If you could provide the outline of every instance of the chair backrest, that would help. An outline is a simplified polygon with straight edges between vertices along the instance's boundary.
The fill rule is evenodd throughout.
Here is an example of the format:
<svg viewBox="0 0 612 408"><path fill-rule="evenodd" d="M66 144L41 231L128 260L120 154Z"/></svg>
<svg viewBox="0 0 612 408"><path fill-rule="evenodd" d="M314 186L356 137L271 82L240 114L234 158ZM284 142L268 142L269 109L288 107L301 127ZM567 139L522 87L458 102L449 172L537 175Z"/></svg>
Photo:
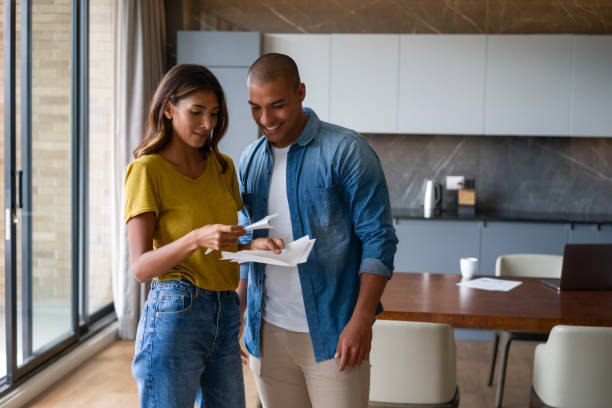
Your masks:
<svg viewBox="0 0 612 408"><path fill-rule="evenodd" d="M612 406L612 327L594 327L564 326L560 325L553 328L547 342L536 347L534 358L533 387L540 399L548 405L562 408L569 407L607 407Z"/></svg>
<svg viewBox="0 0 612 408"><path fill-rule="evenodd" d="M452 326L446 324L377 320L373 328L373 337L370 358L371 369L370 388L370 401L385 403L398 403L431 404L448 402L453 399L456 391L456 348Z"/></svg>
<svg viewBox="0 0 612 408"><path fill-rule="evenodd" d="M511 254L499 256L496 261L496 265L495 276L529 277L552 278L560 278L563 260L563 256L559 255L537 254Z"/></svg>

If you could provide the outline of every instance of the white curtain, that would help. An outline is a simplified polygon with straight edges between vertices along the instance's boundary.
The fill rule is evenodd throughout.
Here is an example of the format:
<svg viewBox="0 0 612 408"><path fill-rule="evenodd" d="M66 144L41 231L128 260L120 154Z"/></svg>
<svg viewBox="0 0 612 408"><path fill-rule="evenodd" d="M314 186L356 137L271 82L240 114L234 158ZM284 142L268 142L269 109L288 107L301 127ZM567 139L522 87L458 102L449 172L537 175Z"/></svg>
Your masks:
<svg viewBox="0 0 612 408"><path fill-rule="evenodd" d="M111 198L112 264L113 292L115 308L119 323L119 337L125 339L134 339L138 322L148 285L140 284L135 280L130 270L129 254L126 229L123 217L123 180L126 167L133 158L132 153L143 134L148 105L159 82L165 71L166 60L165 17L163 0L115 0L113 8L113 22L115 55L114 68L115 84L113 114Z"/></svg>

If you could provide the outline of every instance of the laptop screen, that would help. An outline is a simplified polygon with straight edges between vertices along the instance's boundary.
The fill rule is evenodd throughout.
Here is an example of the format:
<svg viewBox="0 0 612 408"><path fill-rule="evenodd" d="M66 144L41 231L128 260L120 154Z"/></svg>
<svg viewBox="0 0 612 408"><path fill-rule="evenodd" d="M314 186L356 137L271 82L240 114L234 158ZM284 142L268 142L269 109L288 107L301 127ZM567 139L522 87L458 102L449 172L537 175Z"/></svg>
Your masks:
<svg viewBox="0 0 612 408"><path fill-rule="evenodd" d="M612 244L566 244L564 250L560 290L612 290Z"/></svg>

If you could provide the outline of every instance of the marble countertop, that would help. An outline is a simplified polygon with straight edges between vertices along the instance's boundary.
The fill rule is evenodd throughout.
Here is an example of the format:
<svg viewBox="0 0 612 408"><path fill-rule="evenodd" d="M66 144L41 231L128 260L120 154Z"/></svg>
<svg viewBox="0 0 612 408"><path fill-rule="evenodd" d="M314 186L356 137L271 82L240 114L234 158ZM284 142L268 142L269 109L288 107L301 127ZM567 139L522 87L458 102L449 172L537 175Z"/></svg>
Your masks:
<svg viewBox="0 0 612 408"><path fill-rule="evenodd" d="M443 220L490 221L529 222L572 223L597 224L612 224L612 214L589 214L567 213L545 212L498 211L478 211L473 215L459 215L456 211L450 210L445 210L441 214L426 218L424 216L423 209L411 208L392 208L392 212L393 218L400 219L420 219Z"/></svg>

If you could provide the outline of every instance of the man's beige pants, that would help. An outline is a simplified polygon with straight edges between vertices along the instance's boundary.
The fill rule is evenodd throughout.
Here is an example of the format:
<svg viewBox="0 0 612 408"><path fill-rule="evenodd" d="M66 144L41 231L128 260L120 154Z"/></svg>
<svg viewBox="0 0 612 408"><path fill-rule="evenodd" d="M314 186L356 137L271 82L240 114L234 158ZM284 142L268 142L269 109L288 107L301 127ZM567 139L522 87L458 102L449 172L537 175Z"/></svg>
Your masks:
<svg viewBox="0 0 612 408"><path fill-rule="evenodd" d="M260 358L250 356L249 364L255 378L260 398L264 408L368 408L370 367L369 360L365 360L358 366L338 372L339 360L332 359L316 363L309 333L294 332L283 329L262 321Z"/></svg>

